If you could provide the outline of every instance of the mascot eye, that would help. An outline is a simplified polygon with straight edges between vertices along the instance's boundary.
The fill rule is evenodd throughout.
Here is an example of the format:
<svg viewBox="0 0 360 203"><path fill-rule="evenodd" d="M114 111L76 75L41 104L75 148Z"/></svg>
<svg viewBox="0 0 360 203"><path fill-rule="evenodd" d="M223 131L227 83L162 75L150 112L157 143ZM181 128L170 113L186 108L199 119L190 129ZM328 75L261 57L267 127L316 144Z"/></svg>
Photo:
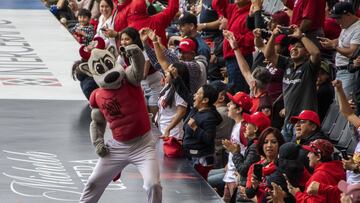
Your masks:
<svg viewBox="0 0 360 203"><path fill-rule="evenodd" d="M97 64L95 68L96 72L100 74L102 74L106 72L106 71L102 64Z"/></svg>
<svg viewBox="0 0 360 203"><path fill-rule="evenodd" d="M108 69L112 69L113 68L113 64L111 60L107 59L105 59L104 64Z"/></svg>

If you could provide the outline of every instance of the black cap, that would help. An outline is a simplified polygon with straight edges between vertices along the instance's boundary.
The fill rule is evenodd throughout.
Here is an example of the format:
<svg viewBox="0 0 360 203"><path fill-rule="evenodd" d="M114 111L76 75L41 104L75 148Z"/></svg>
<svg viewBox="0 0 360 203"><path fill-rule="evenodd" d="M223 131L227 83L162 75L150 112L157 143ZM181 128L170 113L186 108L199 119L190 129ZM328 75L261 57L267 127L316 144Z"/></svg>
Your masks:
<svg viewBox="0 0 360 203"><path fill-rule="evenodd" d="M298 157L300 148L301 148L300 146L294 143L290 142L286 143L284 143L279 149L279 159L294 160L296 160Z"/></svg>
<svg viewBox="0 0 360 203"><path fill-rule="evenodd" d="M226 90L227 88L226 84L219 80L215 80L215 81L210 82L210 85L214 87L215 88L217 93L219 94L221 92Z"/></svg>
<svg viewBox="0 0 360 203"><path fill-rule="evenodd" d="M354 14L355 14L352 4L348 2L339 2L335 4L331 11L330 17L333 18L337 18L341 17L341 15L349 13Z"/></svg>
<svg viewBox="0 0 360 203"><path fill-rule="evenodd" d="M197 17L194 15L190 13L186 13L181 17L180 17L178 22L180 26L181 25L186 24L186 23L191 24L191 23L195 25L197 25Z"/></svg>

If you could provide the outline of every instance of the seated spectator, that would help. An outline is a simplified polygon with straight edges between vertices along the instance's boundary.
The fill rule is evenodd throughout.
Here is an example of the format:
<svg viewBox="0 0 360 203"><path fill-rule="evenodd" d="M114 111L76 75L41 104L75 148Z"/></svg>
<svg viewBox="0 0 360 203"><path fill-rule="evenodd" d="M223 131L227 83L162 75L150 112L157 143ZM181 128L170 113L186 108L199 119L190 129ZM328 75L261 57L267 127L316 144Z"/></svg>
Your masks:
<svg viewBox="0 0 360 203"><path fill-rule="evenodd" d="M302 149L301 145L296 144L291 142L287 142L280 147L278 161L277 159L276 164L278 168L281 173L286 175L290 184L296 187L299 187L301 191L305 190L306 183L310 177L311 175L305 167L302 161L300 160L299 162L299 157L301 149Z"/></svg>
<svg viewBox="0 0 360 203"><path fill-rule="evenodd" d="M212 86L208 85L203 85L196 93L194 96L194 108L193 108L184 122L184 131L183 148L186 154L191 160L194 167L200 174L204 179L207 179L208 173L213 167L214 163L214 154L216 131L216 126L220 124L222 120L221 116L216 110L215 106L213 105L217 99L216 90Z"/></svg>
<svg viewBox="0 0 360 203"><path fill-rule="evenodd" d="M322 61L321 64L321 68L319 69L316 83L317 89L318 109L318 113L320 118L320 122L322 122L326 115L331 104L333 103L335 95L334 89L331 83L332 79L333 69L332 71L332 66L331 62L327 61Z"/></svg>
<svg viewBox="0 0 360 203"><path fill-rule="evenodd" d="M319 139L323 139L328 140L329 138L325 135L321 129L320 119L317 113L313 111L309 110L304 110L297 116L295 116L291 117L290 122L294 124L295 124L296 138L296 142L302 145L308 145L313 141ZM309 167L309 161L307 157L307 151L303 150L300 150L299 155L299 159L310 172L314 171Z"/></svg>
<svg viewBox="0 0 360 203"><path fill-rule="evenodd" d="M258 140L259 140L256 147L259 154L262 158L260 161L251 165L248 171L246 186L245 193L246 197L250 199L254 198L256 196L258 203L261 203L265 197L267 187L266 186L266 181L267 177L276 172L276 166L274 162L278 156L280 145L284 144L284 140L279 130L273 127L269 127L262 132ZM257 177L254 174L254 165L261 164L262 166L262 177Z"/></svg>
<svg viewBox="0 0 360 203"><path fill-rule="evenodd" d="M74 27L69 30L70 32L80 44L88 45L92 40L94 36L94 27L89 23L91 15L91 14L88 10L84 9L82 9L79 11L78 18L79 23L77 23Z"/></svg>
<svg viewBox="0 0 360 203"><path fill-rule="evenodd" d="M216 169L225 167L227 161L225 149L223 148L222 141L224 139L229 139L231 135L232 130L235 123L233 119L229 117L227 104L229 103L229 100L226 94L227 89L226 84L221 81L217 80L219 81L213 81L209 84L211 85L215 88L217 93L218 93L218 97L215 103L214 104L217 110L221 116L222 118L222 122L216 127L215 150L215 164L214 168Z"/></svg>
<svg viewBox="0 0 360 203"><path fill-rule="evenodd" d="M345 173L343 169L342 162L337 160L332 160L332 155L334 151L334 146L328 140L318 139L307 145L303 145L302 148L309 152L308 157L310 161L309 164L313 169L314 167L314 172L306 184L306 188L304 192L301 192L299 188L296 188L289 184L288 185L289 192L296 198L296 202L340 202L340 193L336 193L311 195L306 192L310 184L314 181L318 182L325 185L337 186L338 182L345 179Z"/></svg>
<svg viewBox="0 0 360 203"><path fill-rule="evenodd" d="M289 37L297 38L293 42L293 44L290 49L290 58L285 57L276 53L274 44L276 36L278 36L281 32L279 27L275 28L266 46L264 54L267 60L268 60L276 67L284 70L285 72L283 83L283 95L285 110L284 108L285 121L282 132L285 140L288 141L294 140L294 125L289 122L289 117L297 115L304 109L307 109L315 111L317 110L316 86L316 78L318 70L320 67L320 51L311 40L306 37L301 31L299 27L293 26L292 28L294 32Z"/></svg>
<svg viewBox="0 0 360 203"><path fill-rule="evenodd" d="M269 127L271 123L270 119L264 114L261 112L256 112L250 115L245 113L244 112L243 117L246 123L246 129L244 135L247 141L247 145L244 152L242 154L243 149L240 149L242 145L236 145L231 148L236 150L230 150L233 154L232 161L236 168L236 172L238 173L239 179L239 191L237 197L237 201L247 201L247 198L245 198L244 193L246 185L247 177L250 166L260 160L260 156L257 151L256 148L258 142L258 138L262 131Z"/></svg>

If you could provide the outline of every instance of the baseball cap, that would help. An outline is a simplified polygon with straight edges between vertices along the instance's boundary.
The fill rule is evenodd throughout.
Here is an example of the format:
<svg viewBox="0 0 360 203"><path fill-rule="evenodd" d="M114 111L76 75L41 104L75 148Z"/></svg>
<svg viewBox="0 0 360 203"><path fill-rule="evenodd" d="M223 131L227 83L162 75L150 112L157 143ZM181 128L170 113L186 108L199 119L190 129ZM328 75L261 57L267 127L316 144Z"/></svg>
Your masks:
<svg viewBox="0 0 360 203"><path fill-rule="evenodd" d="M321 69L325 71L326 73L330 75L331 74L330 71L331 70L330 63L323 61L321 61Z"/></svg>
<svg viewBox="0 0 360 203"><path fill-rule="evenodd" d="M281 44L281 43L286 37L286 35L282 34L278 35L275 39L275 44Z"/></svg>
<svg viewBox="0 0 360 203"><path fill-rule="evenodd" d="M290 20L290 18L286 12L282 11L278 11L271 15L273 21L274 21L278 24L282 26L289 26Z"/></svg>
<svg viewBox="0 0 360 203"><path fill-rule="evenodd" d="M341 15L349 13L355 14L352 4L348 2L339 2L335 4L330 13L330 17L333 18L337 18L341 17Z"/></svg>
<svg viewBox="0 0 360 203"><path fill-rule="evenodd" d="M360 194L360 183L352 184L348 184L346 181L342 180L340 182L339 180L338 186L339 190L346 194L347 195L352 195L354 197L358 197Z"/></svg>
<svg viewBox="0 0 360 203"><path fill-rule="evenodd" d="M279 159L292 160L297 160L299 154L299 150L301 149L300 145L296 144L292 142L287 142L280 146L279 151Z"/></svg>
<svg viewBox="0 0 360 203"><path fill-rule="evenodd" d="M304 110L297 116L293 116L290 118L290 122L293 124L297 123L300 120L308 120L314 123L318 126L320 126L320 120L319 116L316 112L309 110Z"/></svg>
<svg viewBox="0 0 360 203"><path fill-rule="evenodd" d="M243 113L242 115L245 121L246 122L255 125L258 129L260 134L264 129L265 129L271 125L271 121L264 113L260 112L256 112L252 114Z"/></svg>
<svg viewBox="0 0 360 203"><path fill-rule="evenodd" d="M302 145L302 148L306 150L307 151L320 154L323 157L331 157L332 153L334 152L334 148L332 143L330 141L323 139L318 139L313 141L308 145Z"/></svg>
<svg viewBox="0 0 360 203"><path fill-rule="evenodd" d="M196 16L192 14L187 12L188 13L182 14L184 15L180 17L178 21L179 25L182 25L188 23L188 24L192 24L197 25L197 18Z"/></svg>
<svg viewBox="0 0 360 203"><path fill-rule="evenodd" d="M183 38L185 39L180 40L179 45L179 50L182 52L196 52L196 44L192 39L188 38Z"/></svg>
<svg viewBox="0 0 360 203"><path fill-rule="evenodd" d="M225 83L220 80L217 80L210 82L210 85L214 87L216 90L216 91L218 94L223 91L227 89L227 85Z"/></svg>
<svg viewBox="0 0 360 203"><path fill-rule="evenodd" d="M253 104L252 105L252 100L249 95L244 92L238 92L234 95L229 94L231 93L227 93L228 98L233 102L243 108L245 111L250 112L250 110Z"/></svg>

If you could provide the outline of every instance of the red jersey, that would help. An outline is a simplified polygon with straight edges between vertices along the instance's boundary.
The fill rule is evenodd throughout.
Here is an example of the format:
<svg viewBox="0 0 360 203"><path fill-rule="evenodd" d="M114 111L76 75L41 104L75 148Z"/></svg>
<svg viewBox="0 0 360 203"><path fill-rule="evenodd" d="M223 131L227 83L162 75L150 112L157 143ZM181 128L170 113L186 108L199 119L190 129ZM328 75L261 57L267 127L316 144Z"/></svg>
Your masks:
<svg viewBox="0 0 360 203"><path fill-rule="evenodd" d="M295 24L299 26L304 19L308 19L312 22L310 27L308 31L314 31L323 27L323 25L325 18L325 8L326 4L325 0L296 0L294 4L293 13L291 21L291 24Z"/></svg>
<svg viewBox="0 0 360 203"><path fill-rule="evenodd" d="M90 97L89 101L92 108L99 108L106 120L109 124L112 131L113 138L118 141L128 141L143 135L150 130L150 122L146 106L145 100L141 86L135 86L124 80L121 88L117 89L105 89L99 88L93 91Z"/></svg>

